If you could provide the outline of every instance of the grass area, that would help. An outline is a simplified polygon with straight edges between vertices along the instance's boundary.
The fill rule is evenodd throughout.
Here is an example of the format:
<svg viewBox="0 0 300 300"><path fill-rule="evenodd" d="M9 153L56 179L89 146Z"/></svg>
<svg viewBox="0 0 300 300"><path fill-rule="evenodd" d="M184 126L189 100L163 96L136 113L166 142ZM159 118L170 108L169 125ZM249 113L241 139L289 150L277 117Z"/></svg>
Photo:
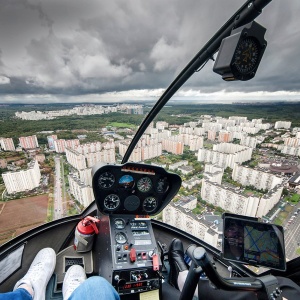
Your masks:
<svg viewBox="0 0 300 300"><path fill-rule="evenodd" d="M291 203L295 204L299 202L300 198L300 195L298 194L292 194L286 197L285 198L284 200Z"/></svg>
<svg viewBox="0 0 300 300"><path fill-rule="evenodd" d="M136 126L132 124L128 123L116 122L112 122L107 125L110 126L120 128L135 128Z"/></svg>
<svg viewBox="0 0 300 300"><path fill-rule="evenodd" d="M283 220L282 220L278 217L274 219L274 224L282 226L281 225L283 224Z"/></svg>
<svg viewBox="0 0 300 300"><path fill-rule="evenodd" d="M300 255L300 249L299 247L296 251L297 254Z"/></svg>
<svg viewBox="0 0 300 300"><path fill-rule="evenodd" d="M54 195L51 193L49 193L48 198L48 202L47 217L47 222L49 222L53 220L54 212L54 205L53 201Z"/></svg>

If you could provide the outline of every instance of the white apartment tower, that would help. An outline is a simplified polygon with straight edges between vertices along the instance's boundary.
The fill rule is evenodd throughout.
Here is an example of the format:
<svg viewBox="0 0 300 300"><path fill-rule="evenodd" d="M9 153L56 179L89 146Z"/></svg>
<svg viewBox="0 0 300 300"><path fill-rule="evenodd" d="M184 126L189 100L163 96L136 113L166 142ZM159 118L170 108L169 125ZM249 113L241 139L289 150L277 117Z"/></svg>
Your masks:
<svg viewBox="0 0 300 300"><path fill-rule="evenodd" d="M258 189L266 190L270 190L272 189L277 185L281 185L283 181L283 178L274 175L270 173L261 171L246 167L236 163L234 166L232 173L232 179L240 183L244 186L249 186L251 185Z"/></svg>
<svg viewBox="0 0 300 300"><path fill-rule="evenodd" d="M3 180L8 193L9 194L26 191L31 190L39 186L41 175L38 163L37 161L31 161L28 165L28 169L24 170L20 170L15 172L7 172L2 174Z"/></svg>

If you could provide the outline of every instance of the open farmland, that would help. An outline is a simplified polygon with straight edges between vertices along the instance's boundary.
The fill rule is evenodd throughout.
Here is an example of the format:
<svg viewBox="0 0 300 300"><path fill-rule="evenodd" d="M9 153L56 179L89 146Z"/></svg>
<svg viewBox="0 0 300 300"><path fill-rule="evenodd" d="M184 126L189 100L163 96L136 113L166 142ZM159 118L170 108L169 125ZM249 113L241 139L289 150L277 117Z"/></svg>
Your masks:
<svg viewBox="0 0 300 300"><path fill-rule="evenodd" d="M0 245L4 243L14 237L21 234L26 231L45 223L47 218L48 199L48 195L46 194L44 195L36 196L32 197L24 198L3 203L4 202L0 203Z"/></svg>

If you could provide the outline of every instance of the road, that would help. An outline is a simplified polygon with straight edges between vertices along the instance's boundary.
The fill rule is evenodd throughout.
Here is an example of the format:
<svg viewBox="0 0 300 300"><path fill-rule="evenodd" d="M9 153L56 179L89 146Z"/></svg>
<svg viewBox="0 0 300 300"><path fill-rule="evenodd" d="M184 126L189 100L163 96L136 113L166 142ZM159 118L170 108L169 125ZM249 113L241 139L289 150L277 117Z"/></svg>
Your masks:
<svg viewBox="0 0 300 300"><path fill-rule="evenodd" d="M296 254L296 250L299 248L298 243L300 246L300 230L299 232L300 226L300 211L296 216L295 214L297 211L298 206L294 207L293 211L290 213L288 219L287 217L287 222L292 218L290 217L295 216L292 220L293 220L290 225L286 224L285 227L286 227L285 234L285 242L286 256L288 260L290 260L299 256L300 255Z"/></svg>
<svg viewBox="0 0 300 300"><path fill-rule="evenodd" d="M57 155L54 160L55 162L55 173L54 192L54 220L58 219L63 217L64 213L64 207L63 203L65 198L62 191L62 185L64 182L63 178L62 180L63 175L61 172L62 168L61 167L61 158Z"/></svg>

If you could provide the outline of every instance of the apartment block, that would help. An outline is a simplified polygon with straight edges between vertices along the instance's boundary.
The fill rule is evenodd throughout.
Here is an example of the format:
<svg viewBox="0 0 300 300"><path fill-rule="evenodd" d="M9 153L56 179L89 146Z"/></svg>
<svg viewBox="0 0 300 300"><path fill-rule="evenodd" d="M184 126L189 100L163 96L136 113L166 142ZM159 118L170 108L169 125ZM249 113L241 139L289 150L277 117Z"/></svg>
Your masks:
<svg viewBox="0 0 300 300"><path fill-rule="evenodd" d="M277 121L275 124L274 128L277 129L289 129L291 126L291 122L289 121Z"/></svg>
<svg viewBox="0 0 300 300"><path fill-rule="evenodd" d="M156 128L160 130L165 130L163 129L168 128L169 124L167 122L163 121L160 121L156 122Z"/></svg>
<svg viewBox="0 0 300 300"><path fill-rule="evenodd" d="M70 192L74 197L82 206L86 207L91 203L94 201L94 196L92 186L87 185L81 182L77 177L73 175L69 175L68 178L69 182Z"/></svg>
<svg viewBox="0 0 300 300"><path fill-rule="evenodd" d="M282 192L284 186L278 185L272 189L265 195L263 197L251 196L246 196L242 194L242 191L237 191L225 186L203 179L202 184L201 191L201 195L202 199L209 203L213 205L218 206L225 210L229 211L233 213L238 214L255 217L261 217L265 215L279 202Z"/></svg>
<svg viewBox="0 0 300 300"><path fill-rule="evenodd" d="M256 148L257 143L257 139L254 137L246 136L242 136L240 141L240 145L249 147L254 149L255 148Z"/></svg>
<svg viewBox="0 0 300 300"><path fill-rule="evenodd" d="M3 180L8 194L11 194L19 192L28 191L33 189L39 186L40 182L41 175L38 163L37 161L31 161L28 165L28 169L24 170L20 170L15 172L7 172L2 174Z"/></svg>
<svg viewBox="0 0 300 300"><path fill-rule="evenodd" d="M229 167L232 168L234 167L234 163L238 162L243 163L241 162L247 161L251 159L252 152L252 148L247 147L234 144L230 143L222 143L220 144L214 145L213 150L203 149L199 149L198 154L198 161L202 161L208 163L215 164L223 168Z"/></svg>
<svg viewBox="0 0 300 300"><path fill-rule="evenodd" d="M223 130L221 130L220 132L219 130L218 141L222 143L222 142L227 143L232 141L233 139L233 134L231 132Z"/></svg>
<svg viewBox="0 0 300 300"><path fill-rule="evenodd" d="M15 151L15 146L12 138L6 138L0 137L0 148L1 146L2 150L7 151Z"/></svg>
<svg viewBox="0 0 300 300"><path fill-rule="evenodd" d="M235 125L239 125L240 123L245 122L247 121L247 117L237 116L231 116L230 115L229 120L235 120Z"/></svg>
<svg viewBox="0 0 300 300"><path fill-rule="evenodd" d="M179 229L189 233L194 236L205 241L206 242L216 247L218 242L218 233L211 229L211 225L203 219L199 219L197 216L192 213L190 209L182 207L180 204L171 202L163 211L163 222L173 226Z"/></svg>
<svg viewBox="0 0 300 300"><path fill-rule="evenodd" d="M221 184L223 175L224 173L224 169L216 165L210 164L205 164L205 168L203 176L205 179L211 182L215 182L216 183Z"/></svg>
<svg viewBox="0 0 300 300"><path fill-rule="evenodd" d="M292 147L284 145L281 150L281 154L282 153L294 156L300 156L300 147Z"/></svg>
<svg viewBox="0 0 300 300"><path fill-rule="evenodd" d="M240 183L244 186L249 186L251 185L258 189L266 190L270 190L272 189L277 185L281 185L283 181L283 177L279 177L267 172L265 172L247 167L245 167L241 165L236 163L234 166L232 173L232 179Z"/></svg>
<svg viewBox="0 0 300 300"><path fill-rule="evenodd" d="M36 135L34 135L32 136L21 137L19 138L20 146L24 149L31 149L38 148L39 146Z"/></svg>
<svg viewBox="0 0 300 300"><path fill-rule="evenodd" d="M82 153L85 145L81 145L74 149L70 148L67 147L65 150L68 163L74 167L75 169L80 170L92 167L95 164L99 162L115 163L115 149L114 144L110 144L112 148L107 148L107 146L103 146L103 150L101 151ZM79 151L76 150L78 149Z"/></svg>
<svg viewBox="0 0 300 300"><path fill-rule="evenodd" d="M183 154L184 147L184 143L183 142L179 142L169 139L165 139L167 140L162 140L162 150L165 150L174 154L179 155Z"/></svg>
<svg viewBox="0 0 300 300"><path fill-rule="evenodd" d="M187 189L191 189L196 185L200 184L202 181L203 180L197 177L192 177L191 179L187 181L183 181L182 184L183 187Z"/></svg>
<svg viewBox="0 0 300 300"><path fill-rule="evenodd" d="M66 148L71 148L73 149L80 144L80 143L79 139L73 139L69 140L61 139L56 139L58 140L54 140L54 147L56 152L59 153L64 153L66 152Z"/></svg>

